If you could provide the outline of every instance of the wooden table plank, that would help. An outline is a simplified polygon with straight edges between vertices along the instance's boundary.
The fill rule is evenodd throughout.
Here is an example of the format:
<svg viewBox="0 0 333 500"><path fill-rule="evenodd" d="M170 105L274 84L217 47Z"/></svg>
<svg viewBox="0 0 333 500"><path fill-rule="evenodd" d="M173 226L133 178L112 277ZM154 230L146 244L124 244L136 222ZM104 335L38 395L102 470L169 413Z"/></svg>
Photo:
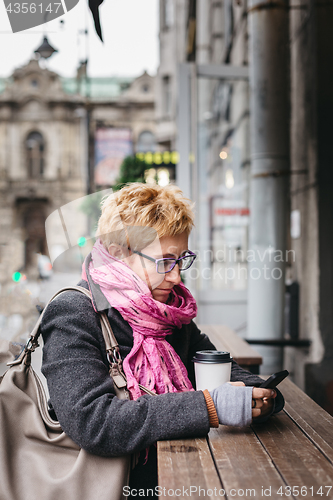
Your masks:
<svg viewBox="0 0 333 500"><path fill-rule="evenodd" d="M158 485L166 490L164 497L169 497L176 496L183 498L189 496L194 499L202 499L202 497L216 500L225 498L219 478L206 438L191 439L162 441L157 442L158 462ZM174 495L171 493L177 491Z"/></svg>
<svg viewBox="0 0 333 500"><path fill-rule="evenodd" d="M303 487L307 494L304 498L333 498L333 487L329 496L317 494L321 487L329 486L333 486L333 468L331 463L327 459L304 433L290 418L285 412L282 412L275 416L271 417L267 423L263 425L255 424L252 427L274 465L286 484L292 488L299 488ZM284 498L281 496L276 496L276 498ZM283 491L287 491L284 486Z"/></svg>
<svg viewBox="0 0 333 500"><path fill-rule="evenodd" d="M198 325L198 326L202 332L207 334L210 339L218 350L226 350L231 353L232 356L237 363L242 366L251 365L258 365L262 364L262 358L259 353L252 348L245 340L241 338L230 328L224 325Z"/></svg>
<svg viewBox="0 0 333 500"><path fill-rule="evenodd" d="M297 423L328 459L333 465L333 417L324 410L291 381L287 379L278 386L286 400L285 409L286 413Z"/></svg>
<svg viewBox="0 0 333 500"><path fill-rule="evenodd" d="M245 429L226 426L221 426L217 429L211 429L209 436L209 442L212 450L224 490L225 489L227 498L232 498L237 500L247 498L263 498L270 495L265 495L264 492L275 491L284 486L283 481L271 460L253 431L250 427ZM272 496L270 498L280 498Z"/></svg>

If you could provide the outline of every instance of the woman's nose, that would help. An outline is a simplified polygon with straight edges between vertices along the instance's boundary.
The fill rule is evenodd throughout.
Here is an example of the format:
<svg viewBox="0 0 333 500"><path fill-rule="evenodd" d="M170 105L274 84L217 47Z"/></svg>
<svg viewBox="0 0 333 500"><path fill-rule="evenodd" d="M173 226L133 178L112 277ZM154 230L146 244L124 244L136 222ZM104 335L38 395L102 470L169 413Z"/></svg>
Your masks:
<svg viewBox="0 0 333 500"><path fill-rule="evenodd" d="M175 285L177 285L181 282L181 278L180 273L179 266L177 263L171 272L165 274L165 280L171 282Z"/></svg>

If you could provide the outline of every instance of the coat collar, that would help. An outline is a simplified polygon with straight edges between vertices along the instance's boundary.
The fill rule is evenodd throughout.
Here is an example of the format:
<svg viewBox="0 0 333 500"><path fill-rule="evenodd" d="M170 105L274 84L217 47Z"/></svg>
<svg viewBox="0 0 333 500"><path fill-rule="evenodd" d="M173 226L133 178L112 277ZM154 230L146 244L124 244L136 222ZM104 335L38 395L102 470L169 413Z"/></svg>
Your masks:
<svg viewBox="0 0 333 500"><path fill-rule="evenodd" d="M86 277L84 277L88 283L89 289L91 293L92 297L92 303L94 308L96 312L100 312L109 309L110 305L100 288L100 286L93 281L90 275L89 268L90 263L92 259L91 253L89 253L85 260L84 265Z"/></svg>

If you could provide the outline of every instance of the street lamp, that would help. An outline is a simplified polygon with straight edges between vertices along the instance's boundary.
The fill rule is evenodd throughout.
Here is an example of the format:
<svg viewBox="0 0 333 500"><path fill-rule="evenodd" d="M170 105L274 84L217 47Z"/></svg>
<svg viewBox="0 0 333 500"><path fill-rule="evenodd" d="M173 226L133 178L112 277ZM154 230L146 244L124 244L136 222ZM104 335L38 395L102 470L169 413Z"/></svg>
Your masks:
<svg viewBox="0 0 333 500"><path fill-rule="evenodd" d="M50 58L53 54L54 52L58 52L58 50L52 47L48 41L47 37L45 35L43 41L43 42L34 52L40 56L41 58L46 59Z"/></svg>

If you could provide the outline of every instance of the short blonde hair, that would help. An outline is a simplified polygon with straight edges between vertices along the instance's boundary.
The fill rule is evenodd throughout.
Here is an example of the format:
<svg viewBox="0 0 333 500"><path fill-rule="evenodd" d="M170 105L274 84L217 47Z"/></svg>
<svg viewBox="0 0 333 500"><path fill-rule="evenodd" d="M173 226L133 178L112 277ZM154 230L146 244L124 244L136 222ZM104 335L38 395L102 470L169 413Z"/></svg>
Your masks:
<svg viewBox="0 0 333 500"><path fill-rule="evenodd" d="M132 229L132 235L138 234L138 225L142 228L150 228L154 230L140 231L140 238L134 237L136 242L133 247L133 238L130 238L132 250L140 250L153 241L156 237L173 236L184 233L189 235L194 225L193 205L189 199L185 198L181 190L175 185L162 186L156 185L151 186L143 183L129 183L120 190L110 195L101 202L102 212L98 224L97 235L107 249L111 243L117 243L123 245L128 245L128 237Z"/></svg>

